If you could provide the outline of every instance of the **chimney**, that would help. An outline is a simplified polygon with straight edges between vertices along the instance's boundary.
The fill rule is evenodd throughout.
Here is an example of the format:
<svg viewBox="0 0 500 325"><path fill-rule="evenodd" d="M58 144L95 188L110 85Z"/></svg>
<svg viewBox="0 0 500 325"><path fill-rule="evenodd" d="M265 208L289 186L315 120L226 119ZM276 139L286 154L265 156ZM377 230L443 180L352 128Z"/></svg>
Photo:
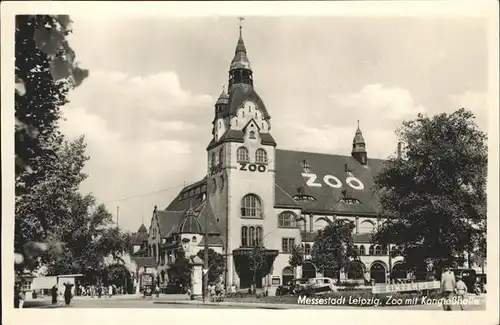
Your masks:
<svg viewBox="0 0 500 325"><path fill-rule="evenodd" d="M403 144L402 142L398 142L397 149L397 157L398 159L402 159L402 150Z"/></svg>

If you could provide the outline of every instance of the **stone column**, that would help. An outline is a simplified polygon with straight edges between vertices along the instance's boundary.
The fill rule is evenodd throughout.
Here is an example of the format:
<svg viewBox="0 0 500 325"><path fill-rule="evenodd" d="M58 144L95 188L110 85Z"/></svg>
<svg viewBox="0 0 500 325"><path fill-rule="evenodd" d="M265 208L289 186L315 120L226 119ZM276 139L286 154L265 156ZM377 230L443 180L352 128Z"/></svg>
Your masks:
<svg viewBox="0 0 500 325"><path fill-rule="evenodd" d="M203 261L197 256L196 256L189 262L192 266L191 279L192 288L191 293L191 300L198 300L202 299L203 291L203 270L202 272Z"/></svg>

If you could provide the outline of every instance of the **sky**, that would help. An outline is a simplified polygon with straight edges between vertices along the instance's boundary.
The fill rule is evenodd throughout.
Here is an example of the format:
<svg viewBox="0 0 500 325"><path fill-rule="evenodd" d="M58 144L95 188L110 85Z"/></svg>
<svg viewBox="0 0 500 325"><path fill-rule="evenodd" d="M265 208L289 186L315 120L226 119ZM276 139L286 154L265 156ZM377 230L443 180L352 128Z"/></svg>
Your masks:
<svg viewBox="0 0 500 325"><path fill-rule="evenodd" d="M366 141L369 158L385 158L394 153L397 145L396 129L406 120L413 119L420 113L431 115L464 107L473 111L482 130L487 131L488 50L487 25L483 18L351 17L252 17L243 20L243 36L254 73L254 87L264 101L271 116L271 133L279 144L277 148L349 155L358 119ZM74 31L69 40L83 68L89 69L89 77L68 95L70 102L63 109L65 119L60 126L69 140L85 134L90 158L84 170L90 175L80 188L83 193L92 192L116 217L119 206L119 225L126 230L136 231L143 221L148 227L154 206L164 209L184 185L202 178L206 170L206 147L210 140L215 101L228 81L228 71L238 38L238 21L236 17L158 18L145 17L127 18L93 17L89 15L72 15Z"/></svg>

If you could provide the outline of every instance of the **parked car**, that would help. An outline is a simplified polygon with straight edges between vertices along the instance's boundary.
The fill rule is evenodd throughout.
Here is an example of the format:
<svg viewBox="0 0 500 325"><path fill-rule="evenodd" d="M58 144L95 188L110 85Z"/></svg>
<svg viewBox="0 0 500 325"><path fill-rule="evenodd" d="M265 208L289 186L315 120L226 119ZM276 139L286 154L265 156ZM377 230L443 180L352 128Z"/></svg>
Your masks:
<svg viewBox="0 0 500 325"><path fill-rule="evenodd" d="M299 279L294 279L288 283L284 284L280 286L276 289L276 296L279 296L293 294L298 294L301 290L307 283L308 280L303 278L297 278Z"/></svg>
<svg viewBox="0 0 500 325"><path fill-rule="evenodd" d="M455 277L461 276L462 277L462 281L466 284L469 293L474 293L475 291L477 279L476 271L473 269L469 269L463 268L465 269L454 269L450 270L455 274Z"/></svg>
<svg viewBox="0 0 500 325"><path fill-rule="evenodd" d="M335 284L335 280L334 280L330 278L322 277L320 277L316 278L310 278L306 286L312 289L313 293L319 293L331 291L336 291L337 289Z"/></svg>

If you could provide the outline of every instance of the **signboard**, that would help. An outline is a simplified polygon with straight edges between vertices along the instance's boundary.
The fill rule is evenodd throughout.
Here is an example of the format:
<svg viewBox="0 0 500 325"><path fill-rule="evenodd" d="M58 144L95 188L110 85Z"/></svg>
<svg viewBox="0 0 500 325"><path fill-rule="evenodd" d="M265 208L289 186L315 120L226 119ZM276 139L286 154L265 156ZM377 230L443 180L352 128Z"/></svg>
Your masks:
<svg viewBox="0 0 500 325"><path fill-rule="evenodd" d="M277 286L280 285L280 277L278 276L273 276L272 279L272 284L273 286Z"/></svg>
<svg viewBox="0 0 500 325"><path fill-rule="evenodd" d="M267 166L263 164L244 163L239 163L240 167L239 168L240 171L261 172L266 172L267 168Z"/></svg>
<svg viewBox="0 0 500 325"><path fill-rule="evenodd" d="M152 286L153 282L153 275L151 274L142 274L142 280L141 282L142 286Z"/></svg>
<svg viewBox="0 0 500 325"><path fill-rule="evenodd" d="M343 184L341 180L335 176L331 175L325 175L323 178L323 182L330 187L335 188L341 188ZM318 182L318 177L316 174L308 173L302 173L301 175L306 178L306 185L310 187L323 187L322 183ZM356 190L364 190L364 185L360 180L352 176L348 176L345 181L352 188Z"/></svg>
<svg viewBox="0 0 500 325"><path fill-rule="evenodd" d="M440 281L428 281L426 282L407 283L401 284L378 284L372 287L372 293L376 294L377 293L391 293L395 292L416 291L438 289L440 288Z"/></svg>

